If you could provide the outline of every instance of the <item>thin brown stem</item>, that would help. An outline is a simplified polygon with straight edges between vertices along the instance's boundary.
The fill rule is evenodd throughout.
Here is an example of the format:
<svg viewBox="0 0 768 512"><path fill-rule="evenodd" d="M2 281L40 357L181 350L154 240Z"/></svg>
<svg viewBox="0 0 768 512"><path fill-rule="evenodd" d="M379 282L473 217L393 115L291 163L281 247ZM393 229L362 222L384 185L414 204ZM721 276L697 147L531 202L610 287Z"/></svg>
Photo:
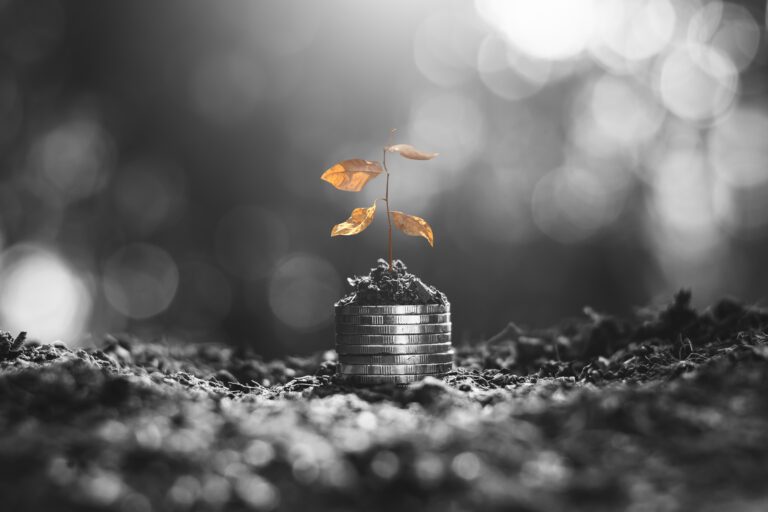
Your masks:
<svg viewBox="0 0 768 512"><path fill-rule="evenodd" d="M390 271L394 271L393 264L392 232L391 214L389 200L389 177L390 177L388 169L386 165L386 157L387 151L384 147L383 154L383 167L386 173L386 179L385 200L387 208L388 234L388 258Z"/></svg>

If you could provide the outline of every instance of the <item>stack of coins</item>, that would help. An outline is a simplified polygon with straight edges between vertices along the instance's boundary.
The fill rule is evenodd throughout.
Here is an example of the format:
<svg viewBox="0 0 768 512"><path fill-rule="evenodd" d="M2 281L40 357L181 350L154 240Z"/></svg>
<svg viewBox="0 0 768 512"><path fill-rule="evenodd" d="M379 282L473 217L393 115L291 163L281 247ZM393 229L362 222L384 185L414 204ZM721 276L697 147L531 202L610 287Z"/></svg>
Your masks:
<svg viewBox="0 0 768 512"><path fill-rule="evenodd" d="M338 372L350 382L361 384L377 384L384 383L405 384L417 381L427 376L441 376L453 368L453 354L451 338L450 304L442 305L376 305L368 306L350 305L337 307L335 312L336 322L336 348L339 359Z"/></svg>

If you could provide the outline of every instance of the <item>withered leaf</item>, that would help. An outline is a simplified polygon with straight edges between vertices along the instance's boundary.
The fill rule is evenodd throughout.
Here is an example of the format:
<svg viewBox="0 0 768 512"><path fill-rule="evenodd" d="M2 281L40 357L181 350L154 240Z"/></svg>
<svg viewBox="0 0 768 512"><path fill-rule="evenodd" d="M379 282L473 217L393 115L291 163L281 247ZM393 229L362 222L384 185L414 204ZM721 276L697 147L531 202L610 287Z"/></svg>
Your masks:
<svg viewBox="0 0 768 512"><path fill-rule="evenodd" d="M429 242L430 246L434 246L434 240L432 228L423 218L398 211L392 211L392 219L396 227L405 234L412 236L422 236Z"/></svg>
<svg viewBox="0 0 768 512"><path fill-rule="evenodd" d="M387 152L393 152L400 153L403 157L416 160L428 160L436 157L439 153L431 153L418 150L413 146L409 144L398 144L387 147Z"/></svg>
<svg viewBox="0 0 768 512"><path fill-rule="evenodd" d="M371 207L365 208L355 208L352 212L350 217L345 221L334 226L331 231L331 236L349 236L358 234L367 228L371 223L374 218L376 209L376 203L375 200Z"/></svg>
<svg viewBox="0 0 768 512"><path fill-rule="evenodd" d="M371 180L375 178L384 171L378 162L369 161L361 159L351 159L339 162L327 170L322 174L321 179L330 183L339 190L358 192Z"/></svg>

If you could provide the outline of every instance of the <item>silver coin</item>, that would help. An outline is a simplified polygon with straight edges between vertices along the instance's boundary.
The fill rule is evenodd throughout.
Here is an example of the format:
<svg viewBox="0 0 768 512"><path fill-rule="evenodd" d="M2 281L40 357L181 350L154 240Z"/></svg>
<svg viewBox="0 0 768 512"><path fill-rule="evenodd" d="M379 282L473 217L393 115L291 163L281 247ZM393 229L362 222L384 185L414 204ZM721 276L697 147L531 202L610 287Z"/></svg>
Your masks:
<svg viewBox="0 0 768 512"><path fill-rule="evenodd" d="M454 354L452 350L448 352L435 354L418 354L396 355L339 355L339 362L345 364L353 364L357 365L364 364L400 364L398 365L449 363L453 361Z"/></svg>
<svg viewBox="0 0 768 512"><path fill-rule="evenodd" d="M366 306L354 305L338 306L335 308L337 314L350 315L373 315L396 314L438 314L450 312L450 304L442 305L431 304L427 305L364 305Z"/></svg>
<svg viewBox="0 0 768 512"><path fill-rule="evenodd" d="M339 334L423 334L446 333L451 331L451 323L436 323L432 324L402 325L360 325L336 324L336 332Z"/></svg>
<svg viewBox="0 0 768 512"><path fill-rule="evenodd" d="M356 375L391 375L412 374L437 373L450 371L453 367L453 362L448 363L424 364L413 364L403 365L391 364L387 365L367 364L361 364L363 365L339 363L338 367L339 373L347 375L353 374Z"/></svg>
<svg viewBox="0 0 768 512"><path fill-rule="evenodd" d="M450 313L444 314L416 315L336 315L336 322L338 325L345 324L370 325L396 325L419 324L444 323L450 321Z"/></svg>
<svg viewBox="0 0 768 512"><path fill-rule="evenodd" d="M433 343L431 344L393 345L348 345L336 344L336 350L339 355L345 354L354 355L401 354L399 355L416 354L430 354L443 353L452 349L451 343Z"/></svg>
<svg viewBox="0 0 768 512"><path fill-rule="evenodd" d="M426 377L430 376L438 378L442 377L444 373L436 373L432 374L404 375L343 375L342 378L347 382L354 384L395 384L402 385L420 381Z"/></svg>
<svg viewBox="0 0 768 512"><path fill-rule="evenodd" d="M336 343L344 345L399 345L418 344L443 343L451 341L451 333L438 333L436 334L374 335L348 334L336 334Z"/></svg>

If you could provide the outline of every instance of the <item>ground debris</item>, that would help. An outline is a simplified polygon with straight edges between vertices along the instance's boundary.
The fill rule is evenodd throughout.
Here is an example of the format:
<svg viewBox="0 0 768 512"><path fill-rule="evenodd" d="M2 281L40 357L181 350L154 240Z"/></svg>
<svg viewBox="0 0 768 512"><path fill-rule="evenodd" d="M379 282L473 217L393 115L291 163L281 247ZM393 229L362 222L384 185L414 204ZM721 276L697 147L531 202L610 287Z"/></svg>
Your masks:
<svg viewBox="0 0 768 512"><path fill-rule="evenodd" d="M584 318L549 329L531 330L512 324L486 342L457 348L457 368L442 379L429 378L405 388L382 386L355 388L336 376L333 353L266 362L250 351L221 346L148 341L125 335L108 336L97 348L73 350L58 345L42 345L0 332L0 492L7 510L290 510L309 506L314 510L429 510L462 509L550 511L609 510L763 510L768 503L764 474L768 458L768 314L727 299L700 313L690 307L690 294L682 292L669 306L624 320L586 308Z"/></svg>

